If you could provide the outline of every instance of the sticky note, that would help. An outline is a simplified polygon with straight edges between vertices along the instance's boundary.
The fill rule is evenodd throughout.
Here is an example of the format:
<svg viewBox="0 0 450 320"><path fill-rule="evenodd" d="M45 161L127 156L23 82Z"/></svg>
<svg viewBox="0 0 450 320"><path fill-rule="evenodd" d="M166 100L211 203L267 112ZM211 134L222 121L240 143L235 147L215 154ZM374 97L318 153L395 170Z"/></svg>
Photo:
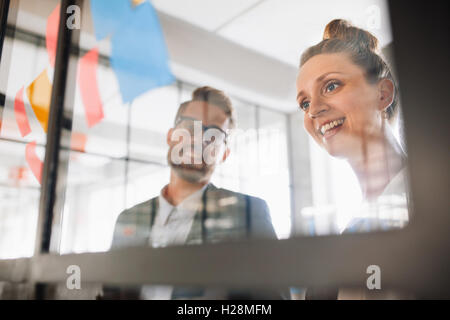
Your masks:
<svg viewBox="0 0 450 320"><path fill-rule="evenodd" d="M118 29L112 36L111 65L118 79L123 102L129 102L141 94L151 89L173 83L175 79L169 68L169 59L167 50L163 35L156 12L148 1L134 8L132 17L127 24Z"/></svg>
<svg viewBox="0 0 450 320"><path fill-rule="evenodd" d="M137 6L145 2L145 1L149 1L147 0L132 0L132 2L133 6Z"/></svg>
<svg viewBox="0 0 450 320"><path fill-rule="evenodd" d="M57 44L58 29L60 12L60 5L58 4L47 19L46 32L46 47L48 56L50 63L50 65L54 67L55 63Z"/></svg>
<svg viewBox="0 0 450 320"><path fill-rule="evenodd" d="M35 176L39 183L41 183L42 177L42 173L43 163L39 158L36 153L36 141L35 141L28 143L25 148L25 158L28 165L34 176Z"/></svg>
<svg viewBox="0 0 450 320"><path fill-rule="evenodd" d="M97 81L98 53L98 49L94 48L84 55L80 60L79 67L78 80L83 104L85 111L85 117L89 128L92 127L104 118L103 108L98 86Z"/></svg>
<svg viewBox="0 0 450 320"><path fill-rule="evenodd" d="M23 94L24 88L22 87L17 93L14 102L14 112L17 125L22 136L23 137L27 135L31 132L31 130L26 112L25 107L23 100Z"/></svg>
<svg viewBox="0 0 450 320"><path fill-rule="evenodd" d="M94 29L97 40L101 40L114 33L120 28L122 24L127 23L131 19L132 11L132 2L129 0L90 0L90 5L92 18L94 25Z"/></svg>
<svg viewBox="0 0 450 320"><path fill-rule="evenodd" d="M52 86L49 79L47 74L47 70L44 70L28 87L26 91L29 100L33 110L37 118L45 132L47 132L49 109L50 108L51 92Z"/></svg>
<svg viewBox="0 0 450 320"><path fill-rule="evenodd" d="M71 150L82 152L85 152L86 145L87 141L87 137L86 134L78 132L72 132L71 139Z"/></svg>

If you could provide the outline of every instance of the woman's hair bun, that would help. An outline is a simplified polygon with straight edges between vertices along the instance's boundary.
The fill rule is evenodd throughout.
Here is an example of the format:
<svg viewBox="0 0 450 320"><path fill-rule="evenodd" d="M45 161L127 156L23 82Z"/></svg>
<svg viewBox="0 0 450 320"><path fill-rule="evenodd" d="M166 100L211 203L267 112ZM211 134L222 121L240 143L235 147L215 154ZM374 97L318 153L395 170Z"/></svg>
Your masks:
<svg viewBox="0 0 450 320"><path fill-rule="evenodd" d="M323 36L323 40L332 39L337 39L350 42L354 42L372 51L377 51L378 47L378 41L376 37L369 32L365 30L358 28L354 26L349 22L345 20L341 19L335 19L328 23L325 28Z"/></svg>

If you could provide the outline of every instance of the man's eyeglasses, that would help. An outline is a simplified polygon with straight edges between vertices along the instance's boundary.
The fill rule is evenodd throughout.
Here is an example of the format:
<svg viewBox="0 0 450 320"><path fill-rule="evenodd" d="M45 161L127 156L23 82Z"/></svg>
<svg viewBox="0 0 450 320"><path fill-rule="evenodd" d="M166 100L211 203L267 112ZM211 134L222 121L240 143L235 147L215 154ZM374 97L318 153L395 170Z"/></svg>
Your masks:
<svg viewBox="0 0 450 320"><path fill-rule="evenodd" d="M202 131L204 133L208 131L209 129L213 129L217 130L220 134L220 136L214 135L216 140L217 139L218 139L227 143L228 133L221 128L215 125L204 125L200 120L190 117L183 116L179 116L175 123L175 127L180 128L182 128L187 130L191 133L195 133L194 132L195 123L201 123Z"/></svg>

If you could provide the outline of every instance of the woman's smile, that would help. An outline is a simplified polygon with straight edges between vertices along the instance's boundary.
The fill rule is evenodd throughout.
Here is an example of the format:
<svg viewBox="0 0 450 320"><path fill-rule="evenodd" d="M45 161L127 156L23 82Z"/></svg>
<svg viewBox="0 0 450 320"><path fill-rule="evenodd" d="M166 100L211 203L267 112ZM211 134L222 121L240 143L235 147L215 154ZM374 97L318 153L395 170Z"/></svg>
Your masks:
<svg viewBox="0 0 450 320"><path fill-rule="evenodd" d="M345 117L343 117L335 120L328 120L323 123L319 126L318 131L319 135L323 137L324 141L329 139L338 133L341 129L345 121Z"/></svg>

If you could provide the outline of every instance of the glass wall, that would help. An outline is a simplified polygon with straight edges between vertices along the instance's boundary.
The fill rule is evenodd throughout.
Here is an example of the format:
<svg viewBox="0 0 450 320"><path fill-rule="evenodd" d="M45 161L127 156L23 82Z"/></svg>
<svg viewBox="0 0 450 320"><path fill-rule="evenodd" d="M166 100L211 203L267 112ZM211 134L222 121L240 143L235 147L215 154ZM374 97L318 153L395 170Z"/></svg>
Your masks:
<svg viewBox="0 0 450 320"><path fill-rule="evenodd" d="M118 102L104 105L105 118L93 129L82 128L82 118L74 117L74 128L79 128L78 132L86 137L83 152L72 150L70 155L65 203L62 219L61 253L96 251L104 251L109 249L112 239L115 222L122 211L159 195L160 191L169 181L170 170L167 161L168 146L166 140L167 131L173 127L173 123L180 99L189 99L195 86L179 81L176 84L152 90L144 94L128 105L122 105ZM286 115L244 102L237 98L233 98L238 127L230 143L231 153L229 158L216 169L211 181L215 186L256 196L266 200L270 209L275 230L280 238L289 237L290 227L290 201L286 137ZM277 189L277 193L273 194L274 185Z"/></svg>
<svg viewBox="0 0 450 320"><path fill-rule="evenodd" d="M123 102L119 82L111 63L111 38L96 42L90 19L83 19L79 41L81 50L78 57L72 56L78 65L77 74L69 74L68 78L75 79L74 101L66 101L68 105L73 104L73 114L65 113L72 121L71 130L63 128L63 135L70 138L69 143L63 142L60 158L67 166L64 189L58 191L58 198L63 205L54 213L51 251L59 253L105 251L110 247L115 223L119 214L124 210L158 195L169 180L166 136L173 123L180 102L190 99L192 92L198 85L178 80L172 84L149 90L127 103ZM39 174L42 174L50 91L56 51L54 29L57 25L59 10L58 1L48 1L43 8L38 8L26 1L11 1L17 8L17 24L10 26L5 40L2 61L2 86L0 92L5 94L5 103L1 107L2 180L0 188L1 208L0 257L29 256L33 254L40 193ZM290 229L290 201L286 137L286 114L231 96L238 124L230 142L231 155L215 172L211 182L219 187L256 196L266 200L271 211L273 224L278 237L288 237ZM92 70L101 103L101 114L88 104L95 99L95 95L86 96L85 77ZM40 28L31 28L30 18L39 23ZM24 125L30 125L31 132L23 136ZM86 3L83 12L89 12L90 6ZM277 187L277 193L270 192Z"/></svg>
<svg viewBox="0 0 450 320"><path fill-rule="evenodd" d="M44 5L38 10L29 10L27 1L11 1L6 30L2 51L0 70L0 95L2 96L0 108L0 258L24 257L33 255L37 224L39 201L41 191L42 167L44 158L53 76L53 66L50 58L56 41L57 30L46 37L46 25L54 23L52 13L54 8Z"/></svg>
<svg viewBox="0 0 450 320"><path fill-rule="evenodd" d="M170 169L167 163L167 133L174 125L174 119L180 103L190 99L196 87L209 84L182 77L151 87L128 99L124 91L124 86L129 90L141 81L133 82L132 77L124 78L117 66L117 49L124 56L128 44L127 35L119 34L118 28L112 27L99 37L98 16L91 2L84 0L79 43L80 53L71 57L78 70L67 75L74 84L73 97L66 98L66 119L71 123L63 127L63 141L60 158L67 166L67 171L60 177L63 184L56 195L62 205L56 207L53 225L52 251L60 253L105 251L110 248L115 224L119 214L125 210L159 195L161 190L169 181ZM363 197L356 177L346 161L331 157L303 130L303 113L283 110L272 102L260 103L231 92L230 96L236 113L237 127L232 133L229 140L230 156L216 169L211 182L218 187L264 199L269 207L272 224L279 239L289 238L293 230L296 235L318 235L342 232L354 217L407 221L406 197L387 197L374 207L362 208ZM42 168L47 137L47 126L55 56L59 1L47 1L40 7L34 2L17 0L10 3L17 14L10 15L1 61L0 93L3 97L0 116L0 257L31 256L33 252L40 195ZM133 54L149 48L132 48L128 60L130 73L141 76L139 69L140 57ZM145 45L145 33L135 33L135 43ZM396 128L395 138L400 139L400 130ZM105 26L111 26L111 21L103 21Z"/></svg>

